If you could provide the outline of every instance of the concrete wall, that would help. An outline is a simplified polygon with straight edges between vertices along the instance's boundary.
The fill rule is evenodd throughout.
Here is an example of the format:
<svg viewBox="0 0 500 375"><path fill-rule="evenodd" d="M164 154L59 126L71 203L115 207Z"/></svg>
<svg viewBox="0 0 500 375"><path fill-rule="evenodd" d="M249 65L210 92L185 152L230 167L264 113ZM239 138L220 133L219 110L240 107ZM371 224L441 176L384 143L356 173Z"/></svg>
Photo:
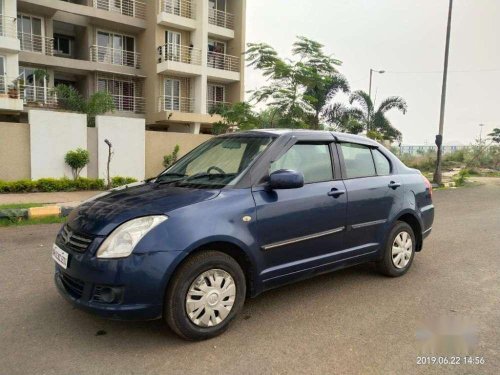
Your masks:
<svg viewBox="0 0 500 375"><path fill-rule="evenodd" d="M87 149L87 126L86 115L66 112L61 112L37 110L30 110L28 114L28 121L30 126L31 179L36 179L48 177L58 178L67 177L72 178L71 168L65 164L64 158L67 152L78 148ZM87 177L87 171L85 167L79 176L83 177Z"/></svg>
<svg viewBox="0 0 500 375"><path fill-rule="evenodd" d="M170 154L174 149L175 145L180 145L179 157L183 156L196 147L211 138L213 136L200 134L190 134L182 133L164 132L146 131L146 178L154 177L164 170L163 163L164 155Z"/></svg>
<svg viewBox="0 0 500 375"><path fill-rule="evenodd" d="M4 180L9 181L13 180L26 179L30 179L30 130L28 124L20 123L2 123L0 125L0 180Z"/></svg>
<svg viewBox="0 0 500 375"><path fill-rule="evenodd" d="M110 167L110 173L111 177L117 176L128 177L133 177L139 180L145 179L145 119L126 118L111 116L96 116L97 139L98 161L98 176L103 179L107 179L107 165L108 147L105 143L106 138L112 143L114 152Z"/></svg>
<svg viewBox="0 0 500 375"><path fill-rule="evenodd" d="M87 149L89 152L90 161L87 167L87 176L90 178L98 178L98 155L97 132L97 128L87 128Z"/></svg>

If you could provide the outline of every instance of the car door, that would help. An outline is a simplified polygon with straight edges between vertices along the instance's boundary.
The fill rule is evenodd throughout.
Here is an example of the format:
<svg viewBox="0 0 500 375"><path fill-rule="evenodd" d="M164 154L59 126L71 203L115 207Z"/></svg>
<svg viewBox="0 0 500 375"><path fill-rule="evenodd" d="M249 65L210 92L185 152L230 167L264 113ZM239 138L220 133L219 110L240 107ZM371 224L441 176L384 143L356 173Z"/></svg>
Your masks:
<svg viewBox="0 0 500 375"><path fill-rule="evenodd" d="M338 145L339 152L342 163L342 172L348 197L345 242L346 248L355 250L359 254L368 254L376 251L383 242L390 220L400 209L403 193L403 188L389 160L381 151L376 148L358 144L345 142Z"/></svg>
<svg viewBox="0 0 500 375"><path fill-rule="evenodd" d="M319 143L297 143L270 166L270 173L283 168L303 172L305 184L302 188L285 190L270 190L263 187L254 189L253 193L256 205L257 219L257 236L262 253L263 263L261 277L266 288L288 282L295 278L299 278L318 271L321 267L332 263L337 251L342 250L345 224L347 199L344 185L341 179L337 179L333 166L331 145L327 142Z"/></svg>

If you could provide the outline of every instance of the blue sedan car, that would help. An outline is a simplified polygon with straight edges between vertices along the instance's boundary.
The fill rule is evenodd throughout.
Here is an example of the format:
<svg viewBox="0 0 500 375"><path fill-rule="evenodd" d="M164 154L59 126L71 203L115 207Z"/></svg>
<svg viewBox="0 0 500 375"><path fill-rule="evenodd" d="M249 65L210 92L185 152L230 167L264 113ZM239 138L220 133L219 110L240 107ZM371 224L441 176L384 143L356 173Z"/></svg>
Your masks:
<svg viewBox="0 0 500 375"><path fill-rule="evenodd" d="M419 171L408 168L383 146L365 137L331 132L286 130L259 130L216 137L198 147L154 179L107 192L83 204L72 212L57 237L53 249L53 257L56 262L55 283L61 294L76 307L113 319L164 319L175 333L186 339L195 340L211 338L223 332L242 309L246 296L254 297L267 290L302 279L365 262L374 262L383 274L393 277L401 276L409 270L417 252L422 250L424 240L431 232L434 214L431 184Z"/></svg>

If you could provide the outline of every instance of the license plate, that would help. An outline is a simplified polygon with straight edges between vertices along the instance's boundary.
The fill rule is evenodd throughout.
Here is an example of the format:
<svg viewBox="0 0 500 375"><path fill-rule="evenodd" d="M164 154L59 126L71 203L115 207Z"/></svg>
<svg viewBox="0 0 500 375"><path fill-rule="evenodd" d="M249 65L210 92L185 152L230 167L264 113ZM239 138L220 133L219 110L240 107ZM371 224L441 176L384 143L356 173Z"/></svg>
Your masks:
<svg viewBox="0 0 500 375"><path fill-rule="evenodd" d="M52 253L52 257L56 263L60 265L62 268L67 269L67 267L69 255L68 253L64 251L55 244L53 246Z"/></svg>

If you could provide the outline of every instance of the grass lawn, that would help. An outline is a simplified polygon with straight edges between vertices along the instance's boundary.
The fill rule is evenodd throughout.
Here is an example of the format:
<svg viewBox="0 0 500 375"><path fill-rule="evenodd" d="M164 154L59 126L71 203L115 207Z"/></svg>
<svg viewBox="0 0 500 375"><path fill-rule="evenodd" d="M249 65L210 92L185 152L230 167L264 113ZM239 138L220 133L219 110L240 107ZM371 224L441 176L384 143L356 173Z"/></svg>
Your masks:
<svg viewBox="0 0 500 375"><path fill-rule="evenodd" d="M42 207L43 205L44 204L36 203L20 203L16 204L7 204L1 205L0 203L0 210L5 209L26 209L34 207Z"/></svg>
<svg viewBox="0 0 500 375"><path fill-rule="evenodd" d="M66 222L67 218L54 216L55 217L49 217L33 219L26 219L14 220L6 219L0 219L0 227L20 226L40 224L45 224L62 223Z"/></svg>

